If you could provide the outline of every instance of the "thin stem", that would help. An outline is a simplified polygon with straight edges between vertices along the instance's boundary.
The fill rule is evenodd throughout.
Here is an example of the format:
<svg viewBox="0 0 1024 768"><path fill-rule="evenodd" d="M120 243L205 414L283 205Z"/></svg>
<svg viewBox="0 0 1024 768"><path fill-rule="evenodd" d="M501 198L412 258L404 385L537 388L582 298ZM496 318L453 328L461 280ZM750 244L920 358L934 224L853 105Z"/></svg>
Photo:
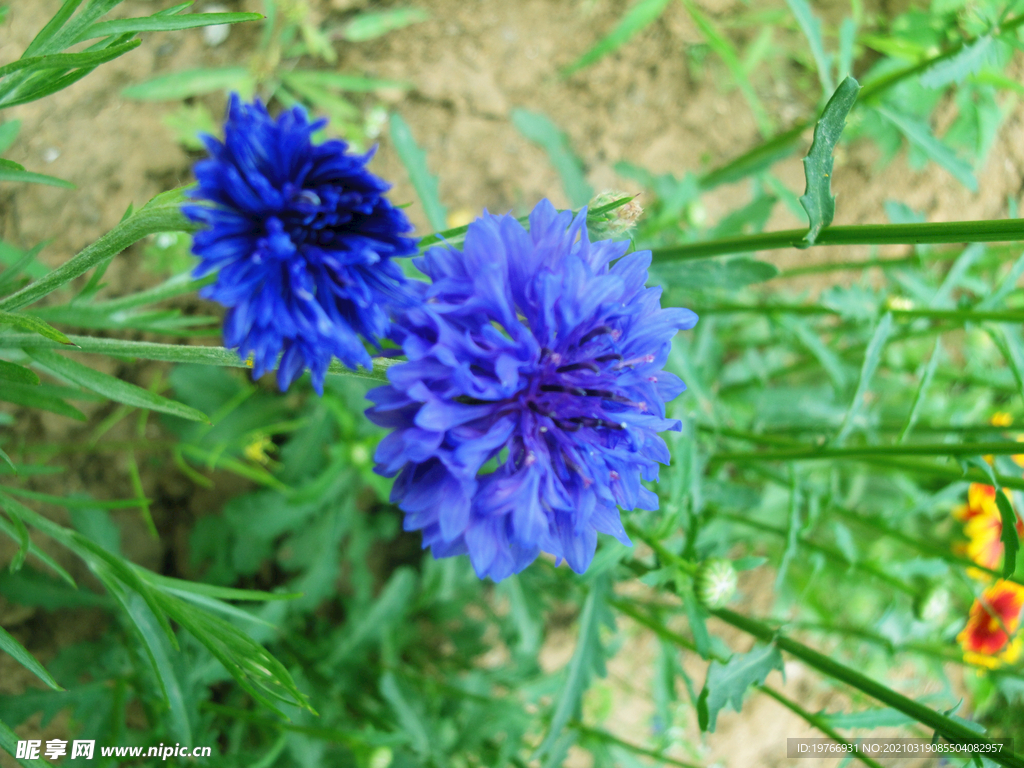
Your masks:
<svg viewBox="0 0 1024 768"><path fill-rule="evenodd" d="M67 337L77 346L77 349L44 338L34 334L10 334L0 336L0 348L47 348L95 354L101 354L155 361L246 368L251 367L232 350L221 347L205 346L187 346L157 343L129 341L72 335ZM373 370L369 371L364 369L350 370L337 361L332 361L327 374L351 376L386 383L388 368L400 361L392 358L373 358Z"/></svg>
<svg viewBox="0 0 1024 768"><path fill-rule="evenodd" d="M926 223L835 226L822 229L813 246L993 242L1024 241L1024 219ZM806 229L792 229L698 242L669 247L652 249L654 262L702 259L720 255L786 248L806 248Z"/></svg>
<svg viewBox="0 0 1024 768"><path fill-rule="evenodd" d="M913 320L923 318L951 322L1024 322L1024 310L1017 309L997 310L978 310L906 309L886 308L897 319ZM781 304L768 304L758 305L724 303L708 306L699 306L695 310L700 314L745 313L770 314L780 313L800 315L842 315L841 311L821 305Z"/></svg>
<svg viewBox="0 0 1024 768"><path fill-rule="evenodd" d="M676 759L666 755L662 752L645 748L623 740L606 731L589 727L578 721L572 721L567 725L582 734L609 744L612 744L635 754L653 758L663 764L675 766L682 768L704 768L696 764Z"/></svg>
<svg viewBox="0 0 1024 768"><path fill-rule="evenodd" d="M834 660L830 657L786 636L762 622L724 608L709 611L713 616L750 635L765 643L773 643L781 650L799 659L809 666L831 678L838 680L913 718L936 732L951 743L985 745L994 745L993 741L950 718L901 694L863 674ZM1015 754L994 751L985 753L990 760L1008 768L1024 768L1024 760Z"/></svg>
<svg viewBox="0 0 1024 768"><path fill-rule="evenodd" d="M960 456L1015 455L1024 453L1024 444L1014 441L963 443L932 443L889 445L873 445L830 448L804 445L788 449L772 451L725 453L713 454L709 460L714 462L737 461L828 460L848 458L895 456Z"/></svg>

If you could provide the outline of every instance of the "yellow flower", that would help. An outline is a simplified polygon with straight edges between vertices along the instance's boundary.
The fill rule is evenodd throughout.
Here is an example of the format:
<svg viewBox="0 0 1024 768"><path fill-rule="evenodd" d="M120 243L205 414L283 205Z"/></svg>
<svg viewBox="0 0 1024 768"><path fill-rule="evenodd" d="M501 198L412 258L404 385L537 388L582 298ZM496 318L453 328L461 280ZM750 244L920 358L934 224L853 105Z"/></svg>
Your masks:
<svg viewBox="0 0 1024 768"><path fill-rule="evenodd" d="M1021 637L1014 637L1019 627L1021 611L1024 607L1024 587L1014 582L1000 581L983 591L981 597L973 602L965 629L956 638L963 649L965 662L994 669L1003 664L1011 664L1021 657L1023 643Z"/></svg>

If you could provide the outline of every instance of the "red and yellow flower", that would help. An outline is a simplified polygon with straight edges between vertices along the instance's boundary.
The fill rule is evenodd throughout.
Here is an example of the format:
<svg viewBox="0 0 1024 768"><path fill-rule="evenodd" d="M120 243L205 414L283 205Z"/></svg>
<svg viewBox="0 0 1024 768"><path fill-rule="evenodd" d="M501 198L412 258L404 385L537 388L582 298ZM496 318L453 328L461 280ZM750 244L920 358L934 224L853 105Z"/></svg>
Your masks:
<svg viewBox="0 0 1024 768"><path fill-rule="evenodd" d="M963 531L968 543L958 546L958 550L980 566L990 569L997 569L1002 559L1004 546L1001 540L1002 532L1002 518L996 502L996 492L994 487L975 483L969 486L967 503L954 508L953 514L956 519L964 523ZM1016 522L1017 531L1020 536L1024 536L1024 523L1018 514ZM988 575L981 571L972 570L968 572L973 578L988 579Z"/></svg>
<svg viewBox="0 0 1024 768"><path fill-rule="evenodd" d="M957 638L964 652L964 660L973 664L990 668L996 668L1003 664L1013 664L1021 655L1024 642L1017 634L1024 605L1024 586L1009 581L999 581L983 591L980 598L975 600L971 608L967 624Z"/></svg>

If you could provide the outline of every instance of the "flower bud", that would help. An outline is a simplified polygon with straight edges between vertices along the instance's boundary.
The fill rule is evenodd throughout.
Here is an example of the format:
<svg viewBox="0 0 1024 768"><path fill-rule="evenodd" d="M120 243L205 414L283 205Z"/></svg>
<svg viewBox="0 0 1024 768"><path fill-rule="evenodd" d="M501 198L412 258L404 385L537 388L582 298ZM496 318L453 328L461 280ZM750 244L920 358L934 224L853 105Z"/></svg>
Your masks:
<svg viewBox="0 0 1024 768"><path fill-rule="evenodd" d="M618 238L627 234L635 225L637 221L643 213L643 209L634 198L612 210L591 216L589 211L605 206L630 195L626 193L614 190L608 190L598 194L588 203L588 229L592 240Z"/></svg>
<svg viewBox="0 0 1024 768"><path fill-rule="evenodd" d="M734 595L737 587L737 574L732 564L728 559L712 558L702 562L698 568L694 578L694 588L696 597L701 604L710 609L716 609L725 606Z"/></svg>

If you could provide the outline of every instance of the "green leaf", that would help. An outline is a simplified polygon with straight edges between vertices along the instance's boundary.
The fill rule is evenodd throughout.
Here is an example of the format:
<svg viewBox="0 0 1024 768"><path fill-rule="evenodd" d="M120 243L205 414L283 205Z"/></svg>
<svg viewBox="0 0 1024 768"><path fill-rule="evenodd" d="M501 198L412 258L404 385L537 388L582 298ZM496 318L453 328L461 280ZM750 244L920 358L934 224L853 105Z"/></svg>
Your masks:
<svg viewBox="0 0 1024 768"><path fill-rule="evenodd" d="M37 183L65 188L75 188L74 184L52 176L26 171L23 166L12 161L0 158L0 182L25 183Z"/></svg>
<svg viewBox="0 0 1024 768"><path fill-rule="evenodd" d="M201 69L189 70L161 76L124 88L120 93L127 98L152 101L163 100L174 101L218 91L237 91L244 95L251 93L255 88L249 68L243 66L212 69Z"/></svg>
<svg viewBox="0 0 1024 768"><path fill-rule="evenodd" d="M20 130L21 124L20 120L14 119L0 125L0 153L5 152L14 142Z"/></svg>
<svg viewBox="0 0 1024 768"><path fill-rule="evenodd" d="M568 76L592 64L622 46L634 35L658 18L668 4L669 0L640 0L627 11L613 30L605 37L573 63L562 70L563 76Z"/></svg>
<svg viewBox="0 0 1024 768"><path fill-rule="evenodd" d="M771 122L750 81L735 48L710 20L700 12L692 0L682 0L684 6L704 37L708 45L723 61L734 77L741 92L747 100L759 129L763 135L768 136L772 131Z"/></svg>
<svg viewBox="0 0 1024 768"><path fill-rule="evenodd" d="M831 224L835 213L835 198L831 192L831 177L833 169L833 152L845 126L846 118L856 99L861 86L853 78L847 77L836 90L826 105L821 117L815 127L813 139L808 155L803 160L806 182L805 194L799 199L808 216L809 230L804 240L808 246L814 244L821 229Z"/></svg>
<svg viewBox="0 0 1024 768"><path fill-rule="evenodd" d="M1022 398L1024 398L1024 342L1021 338L1018 327L1014 324L1004 323L998 326L998 331L994 328L987 328L989 335L1003 356L1012 374Z"/></svg>
<svg viewBox="0 0 1024 768"><path fill-rule="evenodd" d="M13 759L17 753L17 749L19 737L7 724L0 720L0 749L4 749ZM18 764L24 768L45 768L53 763L49 763L36 759L17 759Z"/></svg>
<svg viewBox="0 0 1024 768"><path fill-rule="evenodd" d="M727 261L712 260L684 261L662 264L657 267L657 274L664 284L688 290L701 290L711 288L737 288L770 280L779 274L779 269L773 264L748 258L738 258Z"/></svg>
<svg viewBox="0 0 1024 768"><path fill-rule="evenodd" d="M407 696L401 689L393 673L389 671L383 674L380 681L380 692L395 713L403 735L408 739L413 750L424 759L428 759L432 751L432 742L430 732L422 717L408 700Z"/></svg>
<svg viewBox="0 0 1024 768"><path fill-rule="evenodd" d="M101 50L67 54L54 54L32 57L24 57L8 64L0 67L0 78L19 72L26 74L37 71L50 70L68 70L86 67L93 68L99 64L104 63L120 56L136 48L142 43L138 39L118 45L109 47Z"/></svg>
<svg viewBox="0 0 1024 768"><path fill-rule="evenodd" d="M418 8L400 8L376 12L362 12L346 24L342 31L343 39L352 42L361 42L377 38L390 32L410 25L428 20L431 16L425 11Z"/></svg>
<svg viewBox="0 0 1024 768"><path fill-rule="evenodd" d="M993 36L985 35L965 46L955 55L939 61L923 72L918 83L927 88L940 89L954 82L960 83L969 76L979 72L992 62L995 53Z"/></svg>
<svg viewBox="0 0 1024 768"><path fill-rule="evenodd" d="M93 24L77 37L76 42L101 37L148 32L174 31L199 27L259 20L264 17L257 13L195 13L191 14L168 16L159 15L112 20Z"/></svg>
<svg viewBox="0 0 1024 768"><path fill-rule="evenodd" d="M883 350L892 332L893 327L892 314L887 312L878 323L866 350L856 391L839 432L834 439L833 445L840 446L846 438L858 425L861 413L865 406L865 401L870 383L881 360Z"/></svg>
<svg viewBox="0 0 1024 768"><path fill-rule="evenodd" d="M897 439L897 444L902 443L909 434L917 420L919 411L924 402L925 395L929 389L939 361L942 356L941 340L937 338L933 351L916 392L908 417Z"/></svg>
<svg viewBox="0 0 1024 768"><path fill-rule="evenodd" d="M209 423L207 416L197 410L101 372L49 350L41 349L31 349L28 353L37 361L59 376L113 400L130 406L157 411L189 420Z"/></svg>
<svg viewBox="0 0 1024 768"><path fill-rule="evenodd" d="M572 206L579 207L586 205L593 196L593 191L585 177L582 163L573 152L566 135L545 115L518 108L513 110L511 115L513 124L525 138L538 145L547 153L550 162L560 176L565 193Z"/></svg>
<svg viewBox="0 0 1024 768"><path fill-rule="evenodd" d="M12 472L16 475L18 474L18 469L9 456L1 447L0 450L0 459L10 468Z"/></svg>
<svg viewBox="0 0 1024 768"><path fill-rule="evenodd" d="M22 330L38 334L43 337L64 345L75 346L65 335L40 319L28 315L0 310L0 325L10 325Z"/></svg>
<svg viewBox="0 0 1024 768"><path fill-rule="evenodd" d="M770 672L774 670L784 671L783 659L777 647L773 645L756 645L749 653L733 655L725 665L715 660L710 664L705 684L698 699L698 720L702 731L715 732L718 714L728 703L737 712L741 711L744 695L751 685L762 684Z"/></svg>
<svg viewBox="0 0 1024 768"><path fill-rule="evenodd" d="M111 608L112 604L109 598L86 589L76 589L65 583L52 578L30 567L26 567L17 573L0 573L0 593L13 602L23 605L37 607L52 611L62 608L81 607L98 607Z"/></svg>
<svg viewBox="0 0 1024 768"><path fill-rule="evenodd" d="M977 193L978 184L969 163L962 160L947 146L934 136L928 124L878 105L875 110L898 129L909 142L921 150L931 159L945 169L970 191Z"/></svg>
<svg viewBox="0 0 1024 768"><path fill-rule="evenodd" d="M431 174L427 165L426 154L416 143L409 126L399 114L395 113L390 117L390 136L400 159L405 167L420 200L431 227L436 230L443 230L446 225L446 210L439 197L437 177Z"/></svg>
<svg viewBox="0 0 1024 768"><path fill-rule="evenodd" d="M18 641L0 626L0 649L10 655L24 667L33 673L48 686L55 690L63 690L46 670Z"/></svg>
<svg viewBox="0 0 1024 768"><path fill-rule="evenodd" d="M824 96L832 93L835 86L831 74L831 57L825 53L821 31L821 22L813 13L805 0L786 0L787 4L797 21L807 40L817 68L818 77L821 83Z"/></svg>
<svg viewBox="0 0 1024 768"><path fill-rule="evenodd" d="M65 0L61 7L35 37L22 56L30 56L40 49L56 35L74 13L83 0Z"/></svg>
<svg viewBox="0 0 1024 768"><path fill-rule="evenodd" d="M34 408L48 411L63 416L85 422L87 418L83 413L46 389L41 385L34 385L11 382L0 387L0 400L29 408Z"/></svg>
<svg viewBox="0 0 1024 768"><path fill-rule="evenodd" d="M29 385L36 385L40 383L39 377L31 370L23 366L0 359L0 379L17 383Z"/></svg>
<svg viewBox="0 0 1024 768"><path fill-rule="evenodd" d="M327 89L333 89L348 92L369 92L392 89L408 90L413 87L412 83L405 81L381 79L347 74L324 70L295 70L288 73L287 77L291 81L306 81Z"/></svg>
<svg viewBox="0 0 1024 768"><path fill-rule="evenodd" d="M826 724L834 728L853 729L871 729L883 727L901 727L913 724L915 722L913 718L895 709L886 707L866 710L849 713L822 713L818 715Z"/></svg>
<svg viewBox="0 0 1024 768"><path fill-rule="evenodd" d="M391 625L404 619L417 588L417 579L415 574L410 568L400 567L393 573L377 599L365 615L356 617L346 625L346 629L340 640L328 657L329 666L336 666L350 656L354 650L369 640L378 637Z"/></svg>
<svg viewBox="0 0 1024 768"><path fill-rule="evenodd" d="M1017 522L1017 516L1003 489L999 488L996 494L996 502L1001 516L1002 528L1000 539L1004 546L1004 559L1002 571L1003 578L1007 578L1015 572L1017 554L1020 547L1019 537L1016 526Z"/></svg>
<svg viewBox="0 0 1024 768"><path fill-rule="evenodd" d="M584 694L589 686L593 673L604 676L605 672L604 659L606 655L599 636L600 627L608 621L607 599L609 590L607 577L603 576L595 580L584 603L579 622L579 633L575 649L566 671L566 677L556 702L547 734L534 757L546 754L554 748L565 727L573 717L578 717Z"/></svg>

